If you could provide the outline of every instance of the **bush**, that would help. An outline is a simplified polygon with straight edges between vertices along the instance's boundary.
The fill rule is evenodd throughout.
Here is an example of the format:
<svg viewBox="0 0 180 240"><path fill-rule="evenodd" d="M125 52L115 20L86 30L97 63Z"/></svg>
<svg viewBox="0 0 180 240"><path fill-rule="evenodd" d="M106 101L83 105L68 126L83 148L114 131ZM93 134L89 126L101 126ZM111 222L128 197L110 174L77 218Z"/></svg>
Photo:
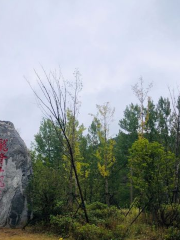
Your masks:
<svg viewBox="0 0 180 240"><path fill-rule="evenodd" d="M109 207L105 204L97 202L96 202L92 204L87 206L87 209L89 214L90 220L92 217L92 219L96 218L100 219L104 219L112 217L115 218L118 216L118 210L115 206Z"/></svg>
<svg viewBox="0 0 180 240"><path fill-rule="evenodd" d="M99 202L95 202L87 206L87 209L91 211L92 210L99 210L106 209L109 207L107 205Z"/></svg>
<svg viewBox="0 0 180 240"><path fill-rule="evenodd" d="M74 230L74 228L78 226L78 223L74 221L74 219L70 216L66 216L59 215L55 216L51 216L50 220L51 228L54 232L61 234L64 236L65 236Z"/></svg>
<svg viewBox="0 0 180 240"><path fill-rule="evenodd" d="M62 216L64 215L51 216L50 222L51 224L51 230L63 236L67 236L67 234L74 239L79 240L111 240L109 239L117 240L122 239L125 230L121 227L117 227L117 224L121 224L120 223L124 217L116 207L108 207L104 204L98 203L87 206L90 224L85 223L84 218L84 212L80 209L74 219L70 215Z"/></svg>
<svg viewBox="0 0 180 240"><path fill-rule="evenodd" d="M113 233L111 231L107 231L107 230L97 226L93 224L85 224L87 225L77 227L74 231L74 233L73 235L76 240L100 240L98 239L104 240L108 240L113 238Z"/></svg>
<svg viewBox="0 0 180 240"><path fill-rule="evenodd" d="M125 236L126 232L127 228L126 230L126 225L122 224L123 225L116 225L116 227L113 232L114 237L117 239L123 239Z"/></svg>
<svg viewBox="0 0 180 240"><path fill-rule="evenodd" d="M169 228L168 228L166 233L165 236L164 240L179 240L180 238L180 230L177 228L171 227Z"/></svg>
<svg viewBox="0 0 180 240"><path fill-rule="evenodd" d="M179 227L180 221L180 209L179 204L174 204L176 203L169 205L167 204L162 206L157 213L157 220L162 226L171 227L169 226Z"/></svg>
<svg viewBox="0 0 180 240"><path fill-rule="evenodd" d="M50 215L62 214L63 210L63 197L62 182L60 172L59 170L51 168L51 169L47 166L43 164L40 160L37 160L34 164L33 173L33 177L32 177L27 190L27 193L31 203L30 205L32 212L33 210L34 219L37 219L37 221L43 221L47 223L49 223L50 219Z"/></svg>

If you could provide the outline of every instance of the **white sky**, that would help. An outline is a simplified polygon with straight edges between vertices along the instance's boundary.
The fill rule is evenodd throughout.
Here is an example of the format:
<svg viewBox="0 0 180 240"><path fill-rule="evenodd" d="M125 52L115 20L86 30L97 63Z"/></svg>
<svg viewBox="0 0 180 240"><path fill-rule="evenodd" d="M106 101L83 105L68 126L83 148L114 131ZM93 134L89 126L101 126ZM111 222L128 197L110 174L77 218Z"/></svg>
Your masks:
<svg viewBox="0 0 180 240"><path fill-rule="evenodd" d="M130 87L142 76L146 83L153 81L154 86L150 93L155 102L160 96L169 97L167 85L176 88L180 78L180 0L174 0L67 0L0 0L0 101L0 119L11 121L20 132L20 134L28 146L38 131L42 115L37 105L32 92L23 76L27 77L36 89L34 69L41 73L40 63L47 71L57 69L60 65L65 79L73 79L73 73L75 68L79 69L82 75L83 85L81 114L79 119L87 128L91 122L92 118L88 113L96 113L96 105L109 101L112 107L116 107L115 118L111 130L114 135L118 132L118 121L122 118L125 107L132 102L137 102Z"/></svg>

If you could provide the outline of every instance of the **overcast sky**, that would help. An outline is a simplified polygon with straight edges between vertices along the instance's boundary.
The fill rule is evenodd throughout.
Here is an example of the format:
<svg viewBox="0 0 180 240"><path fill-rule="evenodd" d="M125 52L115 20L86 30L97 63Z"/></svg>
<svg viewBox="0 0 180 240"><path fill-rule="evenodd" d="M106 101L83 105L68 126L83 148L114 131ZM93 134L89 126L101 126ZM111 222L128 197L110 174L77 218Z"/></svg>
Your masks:
<svg viewBox="0 0 180 240"><path fill-rule="evenodd" d="M74 69L78 68L82 75L83 84L81 113L79 121L84 123L87 128L93 118L87 113L96 113L96 105L109 101L116 110L111 130L114 135L118 132L118 120L122 118L125 107L132 102L137 102L130 87L142 76L146 85L153 80L154 86L150 93L155 102L161 96L168 97L168 85L175 89L179 83L180 77L180 0L75 0L0 0L0 119L11 121L20 132L21 136L29 147L31 142L38 131L42 115L36 103L35 98L24 77L25 76L36 89L36 79L33 69L42 74L40 64L48 71L56 69L60 66L65 79L73 80Z"/></svg>

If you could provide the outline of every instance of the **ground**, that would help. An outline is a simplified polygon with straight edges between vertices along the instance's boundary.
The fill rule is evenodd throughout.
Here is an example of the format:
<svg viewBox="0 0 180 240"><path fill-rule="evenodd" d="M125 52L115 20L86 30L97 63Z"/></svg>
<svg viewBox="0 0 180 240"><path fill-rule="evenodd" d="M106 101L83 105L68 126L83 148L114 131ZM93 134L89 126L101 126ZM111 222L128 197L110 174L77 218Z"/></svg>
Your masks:
<svg viewBox="0 0 180 240"><path fill-rule="evenodd" d="M0 240L59 240L59 238L51 235L48 236L47 234L41 234L33 233L27 230L15 229L0 229Z"/></svg>

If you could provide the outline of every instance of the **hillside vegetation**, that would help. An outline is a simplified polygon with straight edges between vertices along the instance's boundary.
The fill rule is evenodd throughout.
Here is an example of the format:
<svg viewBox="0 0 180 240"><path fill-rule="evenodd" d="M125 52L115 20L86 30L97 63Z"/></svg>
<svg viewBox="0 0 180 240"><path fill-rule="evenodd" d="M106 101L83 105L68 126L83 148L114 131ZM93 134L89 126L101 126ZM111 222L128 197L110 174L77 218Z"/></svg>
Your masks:
<svg viewBox="0 0 180 240"><path fill-rule="evenodd" d="M86 131L84 125L79 123L78 118L80 103L78 97L82 87L78 72L75 72L75 83L67 84L68 91L62 91L58 81L55 82L57 88L48 80L50 90L41 82L47 101L41 100L48 113L42 121L39 131L36 135L31 152L34 173L28 190L29 198L29 207L34 213L34 217L31 223L35 229L45 229L65 238L69 238L81 240L95 239L120 239L167 239L179 239L179 224L180 220L179 191L180 178L179 165L180 150L179 146L180 122L180 96L173 96L171 103L168 98L160 97L157 103L147 96L151 86L144 88L142 79L132 88L139 102L138 104L132 103L125 108L123 118L119 120L119 131L116 136L110 136L110 128L113 118L115 109L111 107L109 102L97 106L97 113L91 114L92 122ZM69 102L65 101L69 96Z"/></svg>

